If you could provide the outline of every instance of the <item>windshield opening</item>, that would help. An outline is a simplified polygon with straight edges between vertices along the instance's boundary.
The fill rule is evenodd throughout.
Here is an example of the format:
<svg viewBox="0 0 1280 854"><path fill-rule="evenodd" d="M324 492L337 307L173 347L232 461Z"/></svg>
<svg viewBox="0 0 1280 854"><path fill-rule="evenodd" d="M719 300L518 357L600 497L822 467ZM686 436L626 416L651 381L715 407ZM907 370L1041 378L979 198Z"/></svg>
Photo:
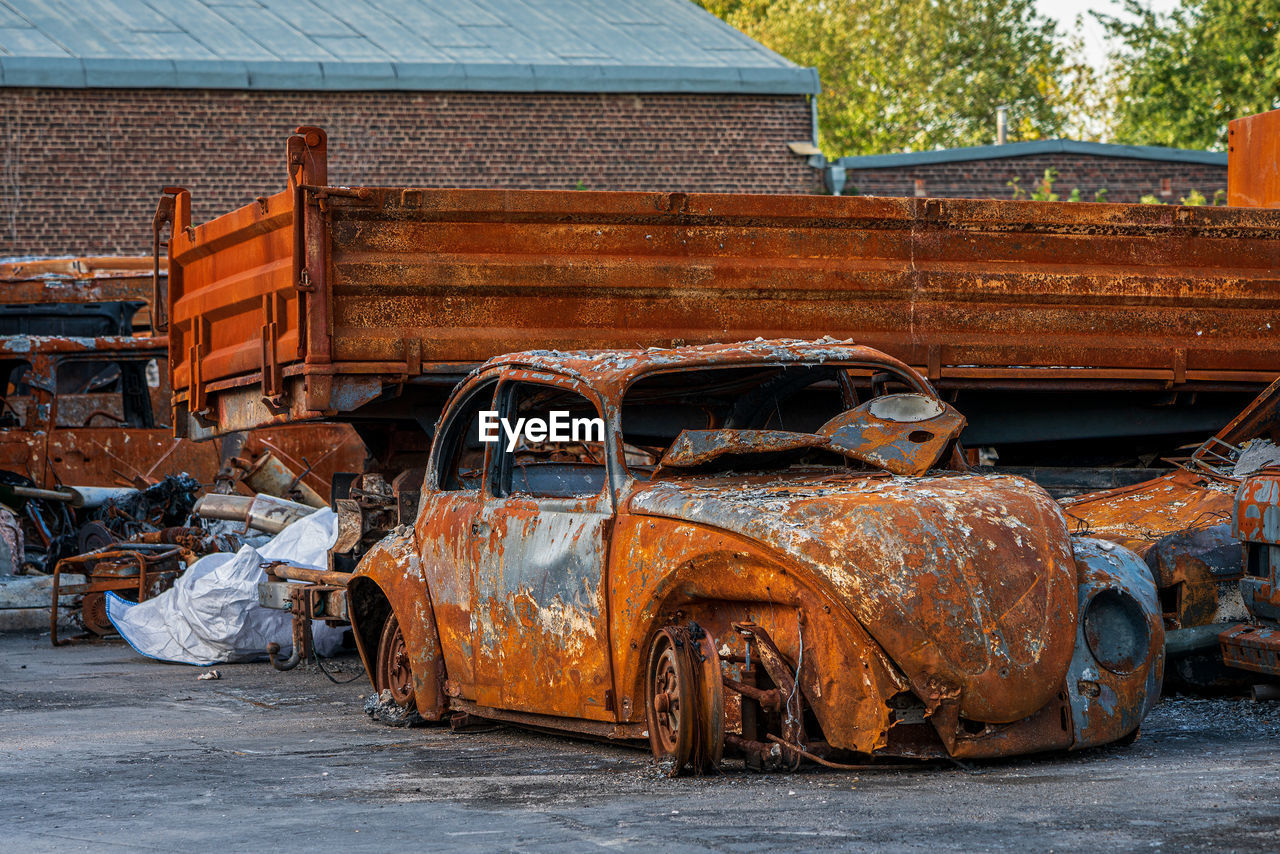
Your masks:
<svg viewBox="0 0 1280 854"><path fill-rule="evenodd" d="M658 468L665 477L678 467L680 475L834 468L864 471L881 469L828 447L829 442L816 434L838 416L881 396L919 392L904 376L857 366L830 364L714 367L653 373L636 380L623 396L621 416L626 463L633 476L646 480Z"/></svg>

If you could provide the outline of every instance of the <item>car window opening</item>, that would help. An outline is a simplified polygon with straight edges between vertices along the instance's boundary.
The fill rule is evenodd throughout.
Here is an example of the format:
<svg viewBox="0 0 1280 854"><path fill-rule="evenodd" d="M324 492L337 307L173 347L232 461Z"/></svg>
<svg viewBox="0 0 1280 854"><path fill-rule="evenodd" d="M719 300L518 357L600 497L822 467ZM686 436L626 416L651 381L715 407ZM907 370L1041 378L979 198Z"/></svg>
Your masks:
<svg viewBox="0 0 1280 854"><path fill-rule="evenodd" d="M633 476L648 480L663 460L660 476L711 475L730 472L739 473L820 470L882 471L883 467L850 456L836 439L815 438L820 430L854 408L887 395L918 395L919 389L897 374L844 365L719 367L653 373L641 378L628 389L621 403L625 464ZM911 444L919 445L928 431L920 428L901 431ZM679 464L674 466L669 451L679 438Z"/></svg>
<svg viewBox="0 0 1280 854"><path fill-rule="evenodd" d="M600 413L595 405L579 393L560 387L530 383L513 383L500 398L505 402L500 411L509 424L536 422L547 424L554 418L569 425L567 442L520 432L510 450L506 433L494 446L496 481L494 495L567 498L593 497L600 494L607 484L607 457ZM589 429L583 422L601 423L600 429Z"/></svg>

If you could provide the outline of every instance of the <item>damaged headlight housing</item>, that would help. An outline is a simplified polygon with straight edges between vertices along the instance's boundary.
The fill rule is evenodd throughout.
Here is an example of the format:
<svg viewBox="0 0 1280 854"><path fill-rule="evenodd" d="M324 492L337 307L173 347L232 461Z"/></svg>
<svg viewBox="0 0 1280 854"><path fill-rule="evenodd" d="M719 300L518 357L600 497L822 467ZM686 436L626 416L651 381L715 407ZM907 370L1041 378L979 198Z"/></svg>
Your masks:
<svg viewBox="0 0 1280 854"><path fill-rule="evenodd" d="M1138 601L1126 592L1112 588L1102 590L1091 598L1083 618L1084 634L1090 650L1096 661L1111 672L1122 675L1134 672L1145 660L1150 639L1147 619Z"/></svg>

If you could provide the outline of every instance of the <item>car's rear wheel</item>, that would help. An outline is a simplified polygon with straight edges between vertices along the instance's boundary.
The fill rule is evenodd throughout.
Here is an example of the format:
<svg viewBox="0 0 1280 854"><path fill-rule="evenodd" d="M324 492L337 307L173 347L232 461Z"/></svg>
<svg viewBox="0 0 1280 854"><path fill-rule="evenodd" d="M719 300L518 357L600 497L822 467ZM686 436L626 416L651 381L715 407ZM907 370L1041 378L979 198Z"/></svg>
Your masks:
<svg viewBox="0 0 1280 854"><path fill-rule="evenodd" d="M402 630L394 613L389 613L379 637L372 678L376 693L366 705L366 713L383 723L394 726L415 726L423 723L423 719L417 714L412 671L406 642Z"/></svg>
<svg viewBox="0 0 1280 854"><path fill-rule="evenodd" d="M413 704L412 676L406 644L396 616L393 612L387 617L379 642L375 685L380 692L384 690L390 691L392 700L401 707L407 707Z"/></svg>
<svg viewBox="0 0 1280 854"><path fill-rule="evenodd" d="M656 761L672 776L707 773L717 768L723 753L724 737L723 692L718 654L712 636L694 623L687 627L668 627L659 631L651 644L645 686L646 711L650 743Z"/></svg>

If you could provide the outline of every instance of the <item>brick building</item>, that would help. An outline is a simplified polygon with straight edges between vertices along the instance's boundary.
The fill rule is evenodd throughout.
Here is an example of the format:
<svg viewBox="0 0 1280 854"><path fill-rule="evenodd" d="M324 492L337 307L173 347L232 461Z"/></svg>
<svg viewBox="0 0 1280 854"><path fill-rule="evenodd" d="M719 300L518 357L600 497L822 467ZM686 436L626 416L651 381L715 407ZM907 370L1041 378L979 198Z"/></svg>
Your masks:
<svg viewBox="0 0 1280 854"><path fill-rule="evenodd" d="M1058 140L1047 140L924 152L844 157L835 162L846 170L844 194L981 198L1012 198L1011 180L1028 193L1033 192L1049 167L1059 172L1052 189L1065 201L1073 188L1079 188L1082 201L1093 201L1098 190L1105 189L1107 202L1137 202L1146 194L1174 205L1195 189L1212 202L1215 192L1226 188L1227 154L1216 152Z"/></svg>
<svg viewBox="0 0 1280 854"><path fill-rule="evenodd" d="M0 255L149 252L151 215L163 185L191 188L198 222L284 186L283 139L299 124L323 125L330 134L330 181L340 184L729 191L796 193L819 191L820 175L787 144L813 141L817 73L783 59L685 0L191 0L173 5L132 0L0 0Z"/></svg>

